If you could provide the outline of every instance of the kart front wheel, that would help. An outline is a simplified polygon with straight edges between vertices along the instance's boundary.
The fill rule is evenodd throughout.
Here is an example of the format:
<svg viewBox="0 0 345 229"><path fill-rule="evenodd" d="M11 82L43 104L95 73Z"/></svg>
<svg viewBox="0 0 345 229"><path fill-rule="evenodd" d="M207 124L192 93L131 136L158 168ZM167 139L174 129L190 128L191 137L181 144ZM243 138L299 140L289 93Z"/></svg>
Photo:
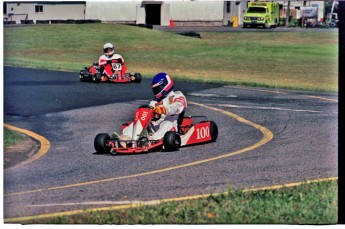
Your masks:
<svg viewBox="0 0 345 229"><path fill-rule="evenodd" d="M109 134L105 133L100 133L99 135L98 133L94 140L94 147L97 153L106 154L106 153L110 153L110 147L106 145L107 141L111 140Z"/></svg>
<svg viewBox="0 0 345 229"><path fill-rule="evenodd" d="M140 83L142 79L141 74L139 73L135 73L134 76L135 79L132 81L135 83Z"/></svg>
<svg viewBox="0 0 345 229"><path fill-rule="evenodd" d="M88 75L88 74L87 70L81 70L79 76L81 82L82 82L86 81L86 77L84 77Z"/></svg>
<svg viewBox="0 0 345 229"><path fill-rule="evenodd" d="M174 131L169 131L164 135L163 142L163 143L165 151L178 151L181 145L181 139L179 135Z"/></svg>
<svg viewBox="0 0 345 229"><path fill-rule="evenodd" d="M101 80L101 74L100 73L96 73L92 75L92 81L96 83L99 83Z"/></svg>

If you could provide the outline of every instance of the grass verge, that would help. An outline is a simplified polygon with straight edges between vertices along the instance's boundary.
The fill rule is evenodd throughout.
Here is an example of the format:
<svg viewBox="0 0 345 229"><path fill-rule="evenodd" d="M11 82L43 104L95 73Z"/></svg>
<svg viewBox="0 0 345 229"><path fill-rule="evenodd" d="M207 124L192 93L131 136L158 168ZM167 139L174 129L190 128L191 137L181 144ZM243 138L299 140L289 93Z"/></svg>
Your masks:
<svg viewBox="0 0 345 229"><path fill-rule="evenodd" d="M4 128L4 136L3 134L4 142L4 147L8 147L15 144L19 143L25 140L26 138L27 137L15 131L9 130L8 128Z"/></svg>
<svg viewBox="0 0 345 229"><path fill-rule="evenodd" d="M60 25L51 25L14 27L4 27L4 65L38 68L54 70L75 71L77 75L79 70L97 60L102 53L103 44L107 42L115 43L117 52L124 56L129 71L142 73L145 77L150 77L160 71L166 71L176 79L192 80L208 82L219 82L240 85L325 91L338 91L338 85L337 75L338 69L338 32L273 32L217 32L201 32L202 39L183 36L176 34L131 26L112 24L84 24Z"/></svg>
<svg viewBox="0 0 345 229"><path fill-rule="evenodd" d="M114 211L86 211L82 214L70 216L63 216L52 219L47 219L33 220L27 223L44 224L314 224L336 224L338 214L337 198L338 188L337 181L324 181L322 182L307 183L291 188L285 187L281 189L246 192L242 190L230 189L226 192L194 200L179 202L169 202L153 206L144 206L140 207Z"/></svg>

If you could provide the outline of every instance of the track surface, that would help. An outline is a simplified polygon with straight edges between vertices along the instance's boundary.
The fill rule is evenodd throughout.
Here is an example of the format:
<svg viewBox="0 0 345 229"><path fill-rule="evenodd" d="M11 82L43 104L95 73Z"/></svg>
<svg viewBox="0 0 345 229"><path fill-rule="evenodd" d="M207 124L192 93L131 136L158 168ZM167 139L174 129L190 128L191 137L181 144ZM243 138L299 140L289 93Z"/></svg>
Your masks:
<svg viewBox="0 0 345 229"><path fill-rule="evenodd" d="M140 105L147 104L151 96L150 81L144 79L141 84L96 84L79 82L77 73L56 72L39 70L4 67L4 74L4 121L9 124L35 132L47 138L51 144L51 148L43 157L24 166L4 170L4 215L5 219L71 210L122 204L132 201L153 200L210 193L225 190L230 186L238 188L260 187L337 176L338 122L338 103L336 94L226 86L217 84L207 84L176 82L175 89L183 91L189 101L220 109L213 110L190 103L186 115L205 115L218 124L219 132L218 142L183 148L176 152L159 152L137 155L112 156L95 154L92 141L97 133L119 131L121 124L132 119L134 110ZM250 148L265 137L258 127L266 128L273 138L261 146ZM222 155L226 156L216 160L211 159ZM258 126L249 125L242 118ZM240 117L228 115L235 114Z"/></svg>

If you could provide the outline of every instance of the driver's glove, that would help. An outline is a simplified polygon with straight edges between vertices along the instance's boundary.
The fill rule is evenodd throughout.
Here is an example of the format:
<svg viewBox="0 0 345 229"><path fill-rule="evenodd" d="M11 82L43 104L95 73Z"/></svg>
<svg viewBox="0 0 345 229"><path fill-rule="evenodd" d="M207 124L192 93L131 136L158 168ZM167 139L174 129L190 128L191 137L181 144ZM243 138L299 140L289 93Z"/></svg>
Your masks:
<svg viewBox="0 0 345 229"><path fill-rule="evenodd" d="M154 109L154 113L161 115L162 114L166 114L167 113L167 109L163 106L155 106Z"/></svg>

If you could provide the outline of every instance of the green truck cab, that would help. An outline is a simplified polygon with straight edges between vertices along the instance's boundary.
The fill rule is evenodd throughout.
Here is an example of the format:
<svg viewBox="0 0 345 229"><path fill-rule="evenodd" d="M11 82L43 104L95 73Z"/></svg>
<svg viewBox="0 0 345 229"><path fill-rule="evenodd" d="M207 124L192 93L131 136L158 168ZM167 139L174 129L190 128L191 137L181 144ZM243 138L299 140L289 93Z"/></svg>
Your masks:
<svg viewBox="0 0 345 229"><path fill-rule="evenodd" d="M275 28L279 23L279 3L271 2L249 2L248 4L248 8L244 16L243 24L243 28L254 26L262 26L265 28Z"/></svg>

